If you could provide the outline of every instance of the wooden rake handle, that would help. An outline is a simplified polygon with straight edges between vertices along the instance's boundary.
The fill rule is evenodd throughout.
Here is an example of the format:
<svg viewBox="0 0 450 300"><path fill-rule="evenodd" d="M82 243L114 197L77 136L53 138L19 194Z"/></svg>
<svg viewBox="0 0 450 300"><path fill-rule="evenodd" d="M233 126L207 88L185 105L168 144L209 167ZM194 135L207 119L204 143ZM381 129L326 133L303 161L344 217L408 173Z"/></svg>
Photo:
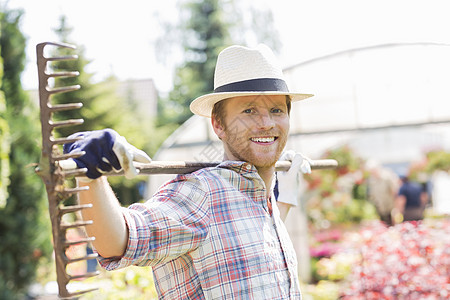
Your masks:
<svg viewBox="0 0 450 300"><path fill-rule="evenodd" d="M140 172L141 175L160 174L183 174L193 172L203 168L214 167L220 164L220 162L203 162L181 161L153 161L150 163L145 164L141 163L134 163L136 167ZM313 160L311 164L311 170L324 169L332 169L337 167L338 165L337 161L332 159L326 159L322 160ZM290 161L278 161L276 164L276 171L286 171L290 169L291 163Z"/></svg>
<svg viewBox="0 0 450 300"><path fill-rule="evenodd" d="M134 165L141 175L166 174L184 174L193 172L203 168L215 167L222 162L207 162L185 161L153 161L150 163L142 163L134 162ZM323 159L319 160L310 160L311 170L329 169L333 169L338 166L338 162L333 159ZM73 162L69 163L62 163L61 167L67 174L71 173L75 176L84 176L86 169L72 169L76 165ZM275 166L276 171L287 171L291 166L291 161L278 161ZM103 175L105 176L124 176L123 170L118 172L110 172Z"/></svg>

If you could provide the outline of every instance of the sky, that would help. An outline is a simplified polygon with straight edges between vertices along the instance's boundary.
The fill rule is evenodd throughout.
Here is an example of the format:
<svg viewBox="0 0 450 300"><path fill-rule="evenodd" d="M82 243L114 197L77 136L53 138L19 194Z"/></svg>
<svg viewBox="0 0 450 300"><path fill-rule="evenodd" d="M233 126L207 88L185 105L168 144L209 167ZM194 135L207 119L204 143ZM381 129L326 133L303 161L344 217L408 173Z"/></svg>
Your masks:
<svg viewBox="0 0 450 300"><path fill-rule="evenodd" d="M178 14L177 0L151 1L128 0L124 1L100 0L8 0L8 8L23 8L25 13L22 20L21 28L28 40L27 50L27 65L22 78L25 89L36 89L38 84L35 51L36 44L46 41L56 41L53 29L58 26L60 15L66 15L69 26L73 27L72 39L84 47L86 57L92 61L86 70L93 73L98 81L114 73L120 80L153 78L157 87L162 93L171 89L173 69L180 60L176 57L170 57L164 62L158 59L155 52L155 40L162 34L161 21L176 19ZM361 0L275 0L250 1L273 11L274 22L281 44L279 56L281 64L285 67L318 57L349 49L389 43L429 42L450 44L450 19L448 15L450 2L445 0L379 0L375 1Z"/></svg>

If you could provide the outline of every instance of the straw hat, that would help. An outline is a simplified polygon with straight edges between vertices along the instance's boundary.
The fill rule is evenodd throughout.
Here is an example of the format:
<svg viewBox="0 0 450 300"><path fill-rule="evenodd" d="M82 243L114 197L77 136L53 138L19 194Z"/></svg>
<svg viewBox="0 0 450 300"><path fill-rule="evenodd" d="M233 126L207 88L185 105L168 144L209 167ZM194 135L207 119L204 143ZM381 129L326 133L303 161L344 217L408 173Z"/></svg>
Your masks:
<svg viewBox="0 0 450 300"><path fill-rule="evenodd" d="M314 95L289 92L281 70L271 49L261 44L253 49L241 46L231 46L225 49L218 55L214 77L214 92L199 97L192 101L190 108L193 113L201 116L210 117L214 104L222 100L238 96L263 95L289 95L292 101L299 101L310 97Z"/></svg>

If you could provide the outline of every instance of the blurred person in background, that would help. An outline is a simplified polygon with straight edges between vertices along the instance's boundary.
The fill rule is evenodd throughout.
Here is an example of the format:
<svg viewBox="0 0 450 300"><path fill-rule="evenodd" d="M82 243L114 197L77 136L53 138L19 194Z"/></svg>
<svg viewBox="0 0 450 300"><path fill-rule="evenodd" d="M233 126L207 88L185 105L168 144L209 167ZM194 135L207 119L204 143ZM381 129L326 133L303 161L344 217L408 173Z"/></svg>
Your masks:
<svg viewBox="0 0 450 300"><path fill-rule="evenodd" d="M391 217L391 211L393 210L395 201L399 187L398 183L399 179L395 173L389 169L382 166L375 161L369 160L366 165L367 170L369 171L368 186L368 198L371 203L373 203L380 217L381 221L390 226L394 224Z"/></svg>
<svg viewBox="0 0 450 300"><path fill-rule="evenodd" d="M418 221L423 219L425 207L428 201L428 194L426 190L423 186L418 183L410 181L407 175L400 176L401 181L401 185L397 196L395 200L395 204L392 213L392 217L395 224L400 223L404 221Z"/></svg>

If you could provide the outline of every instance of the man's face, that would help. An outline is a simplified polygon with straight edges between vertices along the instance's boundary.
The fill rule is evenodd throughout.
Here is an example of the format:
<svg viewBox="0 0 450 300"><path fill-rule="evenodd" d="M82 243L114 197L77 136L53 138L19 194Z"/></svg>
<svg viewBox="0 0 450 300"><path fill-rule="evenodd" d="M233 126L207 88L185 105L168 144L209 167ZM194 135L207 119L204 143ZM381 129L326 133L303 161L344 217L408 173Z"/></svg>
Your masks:
<svg viewBox="0 0 450 300"><path fill-rule="evenodd" d="M278 96L269 96L260 95L256 96L245 96L226 99L224 105L224 110L225 116L223 124L217 120L213 118L213 126L216 133L224 144L225 152L225 158L231 160L246 161L258 167L270 167L274 165L278 159L286 144L289 128L289 116L286 101L286 96L282 95Z"/></svg>

